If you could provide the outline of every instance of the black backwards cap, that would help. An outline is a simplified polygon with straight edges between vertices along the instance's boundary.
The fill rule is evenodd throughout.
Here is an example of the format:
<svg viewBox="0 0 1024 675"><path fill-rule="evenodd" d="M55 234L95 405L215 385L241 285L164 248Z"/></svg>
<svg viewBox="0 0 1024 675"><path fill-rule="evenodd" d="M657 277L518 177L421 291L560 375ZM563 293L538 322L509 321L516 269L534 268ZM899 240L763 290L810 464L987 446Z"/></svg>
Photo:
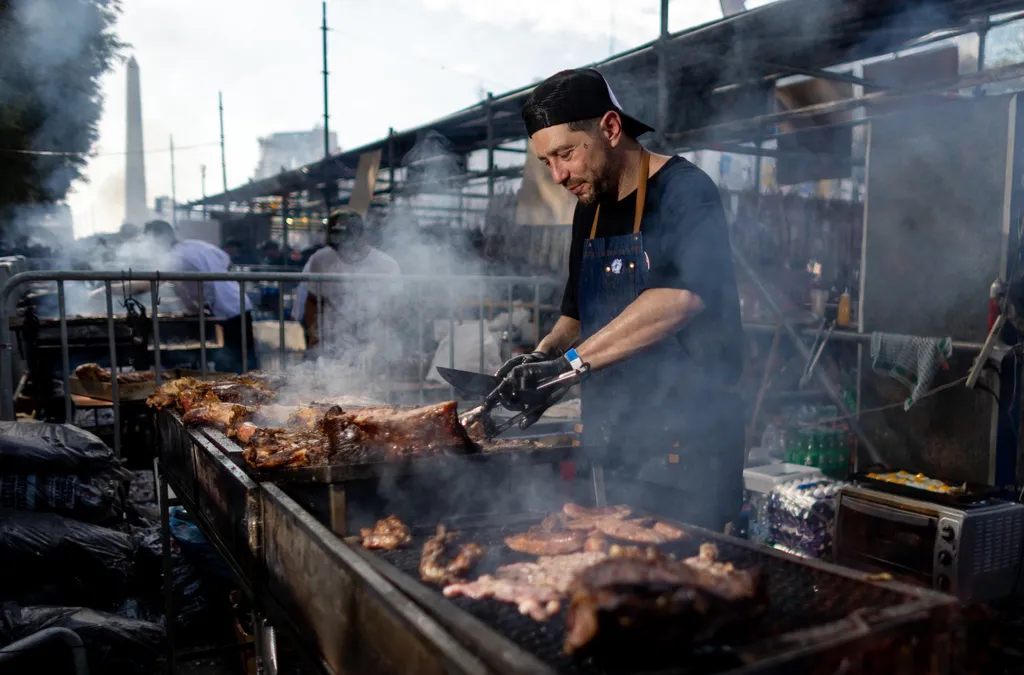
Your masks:
<svg viewBox="0 0 1024 675"><path fill-rule="evenodd" d="M621 116L625 133L635 139L644 133L654 131L652 127L625 113L602 74L592 68L560 71L539 84L531 94L523 108L522 115L529 136L533 136L536 132L552 126L601 117L606 113L614 110Z"/></svg>

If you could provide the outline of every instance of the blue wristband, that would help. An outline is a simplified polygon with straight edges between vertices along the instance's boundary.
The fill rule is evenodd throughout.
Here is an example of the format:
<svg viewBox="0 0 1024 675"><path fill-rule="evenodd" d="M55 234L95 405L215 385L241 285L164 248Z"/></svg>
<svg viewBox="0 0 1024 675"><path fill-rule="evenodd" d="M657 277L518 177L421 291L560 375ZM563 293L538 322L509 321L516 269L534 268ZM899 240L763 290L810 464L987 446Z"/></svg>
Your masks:
<svg viewBox="0 0 1024 675"><path fill-rule="evenodd" d="M564 355L569 362L573 370L579 373L586 370L584 363L574 348L570 348Z"/></svg>

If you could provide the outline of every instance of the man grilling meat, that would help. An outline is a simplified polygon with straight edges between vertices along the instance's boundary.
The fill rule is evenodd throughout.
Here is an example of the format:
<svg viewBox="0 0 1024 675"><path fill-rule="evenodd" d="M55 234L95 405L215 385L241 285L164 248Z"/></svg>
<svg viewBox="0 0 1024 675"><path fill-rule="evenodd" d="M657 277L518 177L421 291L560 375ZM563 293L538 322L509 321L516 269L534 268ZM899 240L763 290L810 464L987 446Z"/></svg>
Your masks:
<svg viewBox="0 0 1024 675"><path fill-rule="evenodd" d="M389 287L376 280L354 280L342 282L307 283L304 302L303 321L308 347L312 356L327 355L358 366L366 366L376 353L385 336L382 315L387 311ZM399 265L394 259L369 244L366 237L364 220L358 212L350 209L340 209L333 212L328 218L326 245L311 256L303 271L311 273L335 273L395 276L400 274ZM318 315L321 303L323 307L323 316Z"/></svg>
<svg viewBox="0 0 1024 675"><path fill-rule="evenodd" d="M609 492L623 491L610 498L719 530L738 513L741 495L744 434L739 398L727 390L737 383L742 367L740 310L725 216L716 186L706 174L684 158L650 153L636 139L652 128L624 113L602 75L594 69L561 71L537 86L521 112L535 151L556 181L578 197L573 223L569 270L558 322L531 354L514 357L497 372L505 380L488 400L516 410L549 403L556 387L537 388L560 375L582 383L583 446L605 453ZM659 498L660 486L674 488L671 499ZM542 413L534 413L524 422L531 425Z"/></svg>

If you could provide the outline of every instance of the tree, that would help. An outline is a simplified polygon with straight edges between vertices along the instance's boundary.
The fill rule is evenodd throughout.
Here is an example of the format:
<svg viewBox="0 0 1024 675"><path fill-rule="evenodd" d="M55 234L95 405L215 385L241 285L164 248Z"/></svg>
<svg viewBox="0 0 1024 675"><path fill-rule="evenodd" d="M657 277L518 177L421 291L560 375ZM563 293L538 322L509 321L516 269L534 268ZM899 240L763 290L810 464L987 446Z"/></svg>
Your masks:
<svg viewBox="0 0 1024 675"><path fill-rule="evenodd" d="M123 46L113 31L120 9L120 0L0 0L0 236L20 207L51 203L64 199L74 179L78 179L98 136L98 124L103 104L99 81L119 57Z"/></svg>

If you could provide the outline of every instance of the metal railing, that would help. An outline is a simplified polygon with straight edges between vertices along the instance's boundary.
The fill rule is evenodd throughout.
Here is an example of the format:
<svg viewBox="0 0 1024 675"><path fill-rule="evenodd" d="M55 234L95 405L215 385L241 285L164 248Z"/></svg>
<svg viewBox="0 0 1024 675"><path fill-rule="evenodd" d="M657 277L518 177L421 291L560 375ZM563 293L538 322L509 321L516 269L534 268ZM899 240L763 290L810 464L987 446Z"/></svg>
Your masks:
<svg viewBox="0 0 1024 675"><path fill-rule="evenodd" d="M322 341L331 337L323 334L323 284L345 282L385 285L396 293L415 292L418 347L422 351L425 337L423 324L426 317L424 288L440 289L446 303L449 334L449 365L455 366L455 326L457 309L476 306L478 312L481 371L485 365L485 323L488 289L504 288L508 336L513 334L514 290L526 287L532 289L534 344L540 340L541 288L561 287L563 281L539 277L502 276L331 274L268 272L225 272L221 273L136 271L107 272L47 270L23 272L10 277L0 288L0 419L14 419L13 348L10 323L14 310L8 307L8 300L18 286L34 282L55 282L57 290L61 369L66 419L71 423L73 407L69 378L71 374L65 292L65 282L101 282L104 289L110 365L113 374L118 370L113 283L148 282L151 295L157 299L160 282L193 282L197 284L196 298L205 298L204 283L227 281L239 283L239 311L241 319L241 359L242 373L248 369L246 284L276 282L278 286L278 352L281 370L287 369L286 328L283 286L304 282L314 290L318 300L318 324ZM162 382L159 303L151 309L153 362L157 386ZM111 377L115 453L120 454L120 402L117 378ZM198 316L200 369L203 378L207 373L207 317L201 311ZM419 397L423 401L427 372L422 362L418 369ZM384 313L385 343L393 336L393 317Z"/></svg>

